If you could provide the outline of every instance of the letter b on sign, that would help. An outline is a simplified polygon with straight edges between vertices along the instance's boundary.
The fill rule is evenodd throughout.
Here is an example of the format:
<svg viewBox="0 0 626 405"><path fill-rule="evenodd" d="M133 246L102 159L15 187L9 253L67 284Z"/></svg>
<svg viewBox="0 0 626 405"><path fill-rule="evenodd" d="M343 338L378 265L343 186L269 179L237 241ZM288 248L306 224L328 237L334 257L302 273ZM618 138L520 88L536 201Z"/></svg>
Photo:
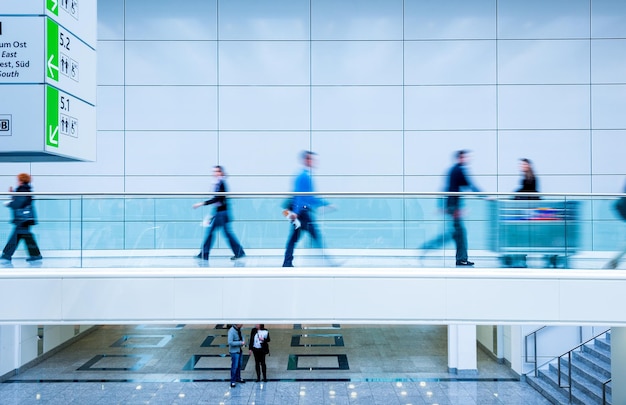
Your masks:
<svg viewBox="0 0 626 405"><path fill-rule="evenodd" d="M11 135L11 120L10 116L4 115L0 115L0 136L5 135Z"/></svg>

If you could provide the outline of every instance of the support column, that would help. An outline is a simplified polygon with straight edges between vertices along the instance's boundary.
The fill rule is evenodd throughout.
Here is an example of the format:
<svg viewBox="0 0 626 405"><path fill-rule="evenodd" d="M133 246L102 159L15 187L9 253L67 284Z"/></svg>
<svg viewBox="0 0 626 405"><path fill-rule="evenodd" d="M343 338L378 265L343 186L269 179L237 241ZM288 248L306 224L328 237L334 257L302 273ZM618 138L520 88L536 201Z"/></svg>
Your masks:
<svg viewBox="0 0 626 405"><path fill-rule="evenodd" d="M477 352L476 329L476 325L448 325L448 372L460 375L477 375Z"/></svg>
<svg viewBox="0 0 626 405"><path fill-rule="evenodd" d="M8 373L13 371L19 367L20 349L20 335L21 329L19 325L2 325L0 328L0 376L3 376Z"/></svg>
<svg viewBox="0 0 626 405"><path fill-rule="evenodd" d="M626 327L611 327L611 352L612 402L614 404L626 404Z"/></svg>

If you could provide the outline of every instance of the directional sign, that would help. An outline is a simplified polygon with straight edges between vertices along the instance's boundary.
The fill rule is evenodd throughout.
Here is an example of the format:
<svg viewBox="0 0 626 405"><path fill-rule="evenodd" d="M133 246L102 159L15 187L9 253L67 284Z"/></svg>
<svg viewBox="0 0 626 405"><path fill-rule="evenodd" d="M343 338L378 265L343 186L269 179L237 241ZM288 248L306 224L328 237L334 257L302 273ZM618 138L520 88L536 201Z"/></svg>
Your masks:
<svg viewBox="0 0 626 405"><path fill-rule="evenodd" d="M96 0L0 0L0 161L32 161L61 160L95 160L96 154L96 49Z"/></svg>
<svg viewBox="0 0 626 405"><path fill-rule="evenodd" d="M69 94L50 86L46 86L46 95L45 144L45 150L69 156L78 156L85 160L95 160L96 154L96 142L93 131L95 127L95 108L89 104Z"/></svg>
<svg viewBox="0 0 626 405"><path fill-rule="evenodd" d="M47 18L46 31L47 43L45 60L46 66L46 82L57 86L78 97L82 98L90 103L95 104L96 98L96 52L79 39L52 20Z"/></svg>

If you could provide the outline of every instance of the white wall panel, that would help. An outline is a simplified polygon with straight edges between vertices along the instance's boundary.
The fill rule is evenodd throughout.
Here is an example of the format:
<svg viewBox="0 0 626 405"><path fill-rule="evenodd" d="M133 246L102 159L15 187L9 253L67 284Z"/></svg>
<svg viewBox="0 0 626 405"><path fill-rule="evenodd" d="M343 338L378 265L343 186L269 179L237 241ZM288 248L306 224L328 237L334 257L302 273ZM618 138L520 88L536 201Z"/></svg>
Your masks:
<svg viewBox="0 0 626 405"><path fill-rule="evenodd" d="M407 41L404 45L404 85L437 85L496 84L496 41Z"/></svg>
<svg viewBox="0 0 626 405"><path fill-rule="evenodd" d="M184 87L176 86L139 87L127 86L125 97L125 108L126 130L217 130L217 101L216 88L212 86L206 86Z"/></svg>
<svg viewBox="0 0 626 405"><path fill-rule="evenodd" d="M500 84L580 84L589 82L590 72L590 45L589 40L524 40L506 41L498 41L498 80Z"/></svg>
<svg viewBox="0 0 626 405"><path fill-rule="evenodd" d="M354 87L312 87L311 103L312 130L402 130L402 87L372 86L356 86Z"/></svg>
<svg viewBox="0 0 626 405"><path fill-rule="evenodd" d="M592 120L592 125L594 129L626 129L626 114L623 113L623 107L626 103L626 85L596 85L592 87L592 104L591 108Z"/></svg>
<svg viewBox="0 0 626 405"><path fill-rule="evenodd" d="M126 41L125 46L125 81L126 85L215 85L217 81L217 43L213 41Z"/></svg>
<svg viewBox="0 0 626 405"><path fill-rule="evenodd" d="M626 130L616 130L608 131L596 130L592 132L591 159L592 165L591 172L595 175L609 175L616 172L621 173L626 173L626 160L623 152L626 151Z"/></svg>
<svg viewBox="0 0 626 405"><path fill-rule="evenodd" d="M101 41L98 43L97 54L97 81L100 86L107 85L124 85L124 73L125 69L124 48L125 44L124 41Z"/></svg>
<svg viewBox="0 0 626 405"><path fill-rule="evenodd" d="M310 116L309 109L309 87L285 87L279 86L257 87L223 87L219 91L219 121L220 129L227 130L304 130L309 129Z"/></svg>
<svg viewBox="0 0 626 405"><path fill-rule="evenodd" d="M405 145L404 149L405 171L406 175L423 175L446 176L451 166L456 163L455 152L462 149L471 151L469 163L469 172L476 174L494 174L497 169L497 135L495 131L406 131L405 136Z"/></svg>
<svg viewBox="0 0 626 405"><path fill-rule="evenodd" d="M590 106L589 85L559 85L516 86L500 85L498 92L498 124L501 129L587 129L591 126L589 112Z"/></svg>
<svg viewBox="0 0 626 405"><path fill-rule="evenodd" d="M403 147L403 135L401 131L363 131L339 132L331 131L325 132L317 131L312 133L312 143L314 151L319 154L317 174L324 175L371 175L375 176L394 175L401 175L403 171L402 151ZM381 142L385 143L385 148L380 147Z"/></svg>
<svg viewBox="0 0 626 405"><path fill-rule="evenodd" d="M97 108L96 121L98 130L124 130L124 107L125 103L124 94L124 87L120 86L99 86L97 90Z"/></svg>
<svg viewBox="0 0 626 405"><path fill-rule="evenodd" d="M406 130L492 130L496 128L496 86L437 86L415 87L405 87L404 121Z"/></svg>
<svg viewBox="0 0 626 405"><path fill-rule="evenodd" d="M626 3L619 0L595 0L592 2L591 17L591 34L593 38L626 38Z"/></svg>
<svg viewBox="0 0 626 405"><path fill-rule="evenodd" d="M401 41L313 41L311 45L311 81L313 85L401 85L403 81L403 45Z"/></svg>
<svg viewBox="0 0 626 405"><path fill-rule="evenodd" d="M98 9L97 14L98 25L97 28L97 37L99 41L110 40L124 40L124 0L109 0L107 1L101 1L97 2Z"/></svg>
<svg viewBox="0 0 626 405"><path fill-rule="evenodd" d="M125 171L127 175L176 175L180 176L212 173L212 167L217 163L217 132L211 131L187 131L183 132L175 131L148 132L143 131L130 131L126 133L125 146L126 151L125 158Z"/></svg>
<svg viewBox="0 0 626 405"><path fill-rule="evenodd" d="M217 39L217 0L188 0L179 3L168 0L125 0L125 33L126 39L133 40L213 40Z"/></svg>
<svg viewBox="0 0 626 405"><path fill-rule="evenodd" d="M558 175L585 174L590 172L591 166L591 148L590 131L586 130L558 131L547 131L536 130L532 131L500 131L498 147L499 173L512 174L517 172L515 168L521 158L528 158L533 162L539 178L543 175ZM547 192L550 190L541 190Z"/></svg>
<svg viewBox="0 0 626 405"><path fill-rule="evenodd" d="M299 41L228 41L220 43L219 52L219 84L224 85L308 85L310 81L310 47L309 42Z"/></svg>
<svg viewBox="0 0 626 405"><path fill-rule="evenodd" d="M219 2L219 38L223 40L308 40L310 33L310 4L308 0L276 0L268 1L246 0L229 0Z"/></svg>
<svg viewBox="0 0 626 405"><path fill-rule="evenodd" d="M589 0L553 0L549 1L539 0L528 0L523 2L509 1L498 1L497 15L498 19L498 37L502 39L525 39L548 38L558 39L571 38L585 38L589 36L590 28L590 11Z"/></svg>
<svg viewBox="0 0 626 405"><path fill-rule="evenodd" d="M311 40L398 40L402 39L403 0L394 0L379 1L373 0L345 0L340 2L332 0L317 0L311 2Z"/></svg>
<svg viewBox="0 0 626 405"><path fill-rule="evenodd" d="M614 39L610 40L595 40L591 41L591 82L594 83L614 84L619 83L626 83L626 71L623 66L626 66L626 39Z"/></svg>
<svg viewBox="0 0 626 405"><path fill-rule="evenodd" d="M492 0L437 0L435 8L433 3L425 1L404 1L404 35L407 40L451 39L455 40L470 39L495 39L496 33L496 2Z"/></svg>
<svg viewBox="0 0 626 405"><path fill-rule="evenodd" d="M219 137L220 152L219 157L220 164L224 165L229 175L242 175L253 174L260 176L288 175L295 171L300 165L300 155L301 151L310 149L310 135L308 131L252 131L248 132L232 131L221 131Z"/></svg>

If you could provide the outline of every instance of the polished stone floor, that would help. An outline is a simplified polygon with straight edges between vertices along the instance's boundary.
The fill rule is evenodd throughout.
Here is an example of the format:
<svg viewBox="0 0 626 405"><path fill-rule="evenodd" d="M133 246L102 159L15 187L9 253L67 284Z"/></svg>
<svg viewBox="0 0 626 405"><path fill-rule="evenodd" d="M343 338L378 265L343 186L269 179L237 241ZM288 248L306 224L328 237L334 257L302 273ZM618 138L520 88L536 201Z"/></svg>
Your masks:
<svg viewBox="0 0 626 405"><path fill-rule="evenodd" d="M111 325L94 327L39 363L0 383L0 404L314 404L440 404L549 404L546 400L506 366L494 360L482 350L478 349L478 372L470 375L449 374L447 364L447 327L420 325L325 325L267 325L271 336L271 355L267 358L269 382L255 382L254 361L248 358L242 375L248 381L231 389L228 382L230 361L226 354L226 325ZM247 340L252 325L244 325L244 335Z"/></svg>

